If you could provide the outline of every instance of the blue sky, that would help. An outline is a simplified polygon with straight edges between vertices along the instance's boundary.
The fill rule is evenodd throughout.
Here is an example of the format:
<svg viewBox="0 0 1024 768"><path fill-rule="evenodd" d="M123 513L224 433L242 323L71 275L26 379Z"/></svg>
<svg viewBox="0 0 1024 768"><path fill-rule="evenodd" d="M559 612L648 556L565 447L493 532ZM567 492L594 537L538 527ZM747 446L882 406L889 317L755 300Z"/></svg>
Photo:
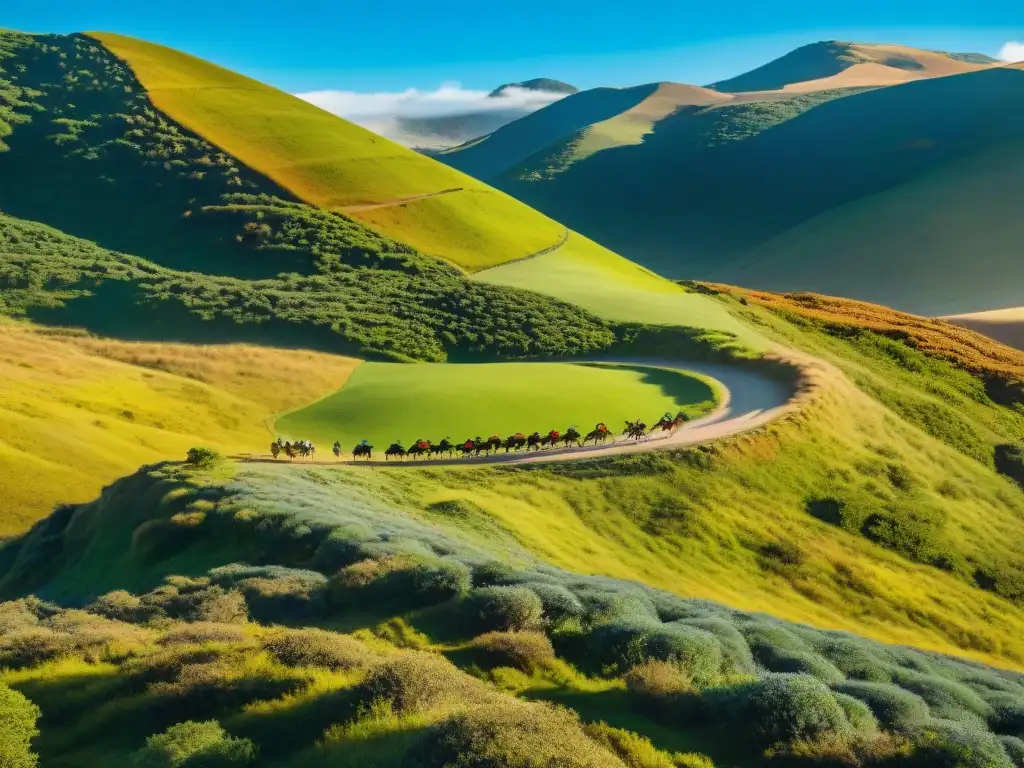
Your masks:
<svg viewBox="0 0 1024 768"><path fill-rule="evenodd" d="M2 0L0 25L22 30L63 32L96 29L135 35L182 49L294 92L327 89L398 91L408 88L433 89L446 82L457 82L470 89L489 89L498 83L538 76L556 77L584 87L668 80L703 84L750 69L803 43L833 38L982 52L995 55L1006 41L1024 41L1024 17L1018 0L930 0L855 0L851 2L735 0L728 2L635 2L532 0L486 2L402 0L316 0L281 2L226 0Z"/></svg>

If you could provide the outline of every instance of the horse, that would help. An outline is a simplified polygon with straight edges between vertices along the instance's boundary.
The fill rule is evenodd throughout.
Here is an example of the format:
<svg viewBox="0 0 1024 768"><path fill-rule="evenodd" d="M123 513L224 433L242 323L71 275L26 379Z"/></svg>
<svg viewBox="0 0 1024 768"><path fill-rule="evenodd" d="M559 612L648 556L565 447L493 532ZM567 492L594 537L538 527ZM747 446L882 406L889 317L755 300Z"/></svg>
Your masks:
<svg viewBox="0 0 1024 768"><path fill-rule="evenodd" d="M477 441L473 439L468 439L458 446L458 449L461 453L463 457L467 456L477 450Z"/></svg>
<svg viewBox="0 0 1024 768"><path fill-rule="evenodd" d="M580 446L581 436L580 432L573 426L570 426L561 439L564 445L568 447L571 445Z"/></svg>
<svg viewBox="0 0 1024 768"><path fill-rule="evenodd" d="M500 448L502 447L503 441L498 435L493 435L485 440L479 441L477 453L483 451L489 455L492 450L496 452Z"/></svg>
<svg viewBox="0 0 1024 768"><path fill-rule="evenodd" d="M309 440L305 441L302 441L296 444L296 449L300 457L315 457L316 452L315 447Z"/></svg>
<svg viewBox="0 0 1024 768"><path fill-rule="evenodd" d="M521 433L515 433L517 434L507 437L502 446L507 454L513 449L517 451L521 450L527 443L527 437Z"/></svg>
<svg viewBox="0 0 1024 768"><path fill-rule="evenodd" d="M539 450L543 439L539 433L540 432L534 432L526 438L526 444L527 450Z"/></svg>
<svg viewBox="0 0 1024 768"><path fill-rule="evenodd" d="M415 458L425 455L428 455L431 448L431 442L427 440L415 440L407 452L406 454Z"/></svg>
<svg viewBox="0 0 1024 768"><path fill-rule="evenodd" d="M432 457L435 454L441 455L446 453L451 457L454 453L455 447L451 442L449 438L446 437L440 441L437 445L431 445L428 451L428 455Z"/></svg>
<svg viewBox="0 0 1024 768"><path fill-rule="evenodd" d="M283 448L284 452L289 459L294 459L298 454L297 445L293 445L290 441L284 444Z"/></svg>
<svg viewBox="0 0 1024 768"><path fill-rule="evenodd" d="M690 417L680 410L673 421L672 428L673 430L679 428L690 420Z"/></svg>
<svg viewBox="0 0 1024 768"><path fill-rule="evenodd" d="M274 459L278 459L282 449L281 445L276 441L271 443L270 447L270 451Z"/></svg>
<svg viewBox="0 0 1024 768"><path fill-rule="evenodd" d="M548 434L541 438L540 445L543 447L556 447L561 438L561 433L556 430L552 430Z"/></svg>
<svg viewBox="0 0 1024 768"><path fill-rule="evenodd" d="M342 451L340 441L336 441L333 446L332 450L336 458L340 458Z"/></svg>
<svg viewBox="0 0 1024 768"><path fill-rule="evenodd" d="M627 436L627 439L632 438L638 441L646 435L647 424L639 420L638 421L632 422L626 421L626 428L623 432L623 435Z"/></svg>
<svg viewBox="0 0 1024 768"><path fill-rule="evenodd" d="M598 423L594 430L590 432L584 437L583 442L584 445L592 439L596 447L599 443L604 443L607 439L611 438L614 443L615 438L604 423Z"/></svg>
<svg viewBox="0 0 1024 768"><path fill-rule="evenodd" d="M393 443L386 449L385 454L386 460L389 460L392 456L396 456L402 459L407 455L407 452L401 444L397 442Z"/></svg>
<svg viewBox="0 0 1024 768"><path fill-rule="evenodd" d="M353 459L357 459L358 457L363 456L369 461L372 457L372 452L373 446L363 442L353 448L352 455L353 453Z"/></svg>

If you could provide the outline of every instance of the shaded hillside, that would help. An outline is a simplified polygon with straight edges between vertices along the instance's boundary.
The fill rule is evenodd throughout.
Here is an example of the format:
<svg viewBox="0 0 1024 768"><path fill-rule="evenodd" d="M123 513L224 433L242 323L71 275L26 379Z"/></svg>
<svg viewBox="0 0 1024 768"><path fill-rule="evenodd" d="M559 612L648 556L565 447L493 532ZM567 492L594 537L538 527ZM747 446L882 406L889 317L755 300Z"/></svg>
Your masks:
<svg viewBox="0 0 1024 768"><path fill-rule="evenodd" d="M440 156L445 162L477 178L489 179L561 138L594 123L613 117L639 104L657 89L656 83L627 89L597 88L575 94L520 119L500 129L493 134L444 153Z"/></svg>
<svg viewBox="0 0 1024 768"><path fill-rule="evenodd" d="M709 278L773 289L827 290L930 315L1021 304L1020 217L1011 213L1020 203L1018 142L1024 139L1021 123L1012 117L1024 107L1024 73L1017 69L999 68L953 77L932 79L868 91L822 91L777 99L680 110L657 122L641 142L580 156L576 137L558 143L499 177L499 186L611 248L665 275L692 278ZM844 270L841 282L827 277L837 264Z"/></svg>
<svg viewBox="0 0 1024 768"><path fill-rule="evenodd" d="M836 41L823 41L804 46L745 74L715 83L711 87L724 92L734 93L758 91L804 89L818 87L841 87L855 85L881 85L923 78L950 75L973 71L998 63L995 59L979 54L961 54L930 51L897 45L862 44Z"/></svg>

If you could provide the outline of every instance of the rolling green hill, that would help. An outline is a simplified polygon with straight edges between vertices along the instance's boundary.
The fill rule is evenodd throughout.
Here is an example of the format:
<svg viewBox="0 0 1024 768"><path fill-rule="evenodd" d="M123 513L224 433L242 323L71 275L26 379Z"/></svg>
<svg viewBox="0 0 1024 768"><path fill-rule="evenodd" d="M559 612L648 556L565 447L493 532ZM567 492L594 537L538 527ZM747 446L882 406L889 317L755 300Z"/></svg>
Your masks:
<svg viewBox="0 0 1024 768"><path fill-rule="evenodd" d="M924 79L883 88L854 88L771 94L764 98L741 94L722 104L684 106L641 124L623 115L576 130L523 161L514 153L487 161L496 169L510 159L518 163L490 181L595 240L658 272L680 278L713 279L769 289L822 290L885 303L925 314L951 314L1020 304L1019 217L1009 213L1019 205L1020 144L1024 139L1019 122L1007 117L1024 107L1024 78L1019 68L995 67L953 76ZM464 152L481 152L513 124ZM459 152L444 157L457 166ZM546 109L530 117L542 121Z"/></svg>
<svg viewBox="0 0 1024 768"><path fill-rule="evenodd" d="M118 35L95 33L91 35L127 64L155 106L179 124L197 134L300 199L329 210L348 211L388 235L473 270L528 255L555 243L562 232L558 224L496 191L446 167L280 91L178 51ZM443 232L429 226L434 216L446 220ZM418 197L429 198L429 202L401 201Z"/></svg>

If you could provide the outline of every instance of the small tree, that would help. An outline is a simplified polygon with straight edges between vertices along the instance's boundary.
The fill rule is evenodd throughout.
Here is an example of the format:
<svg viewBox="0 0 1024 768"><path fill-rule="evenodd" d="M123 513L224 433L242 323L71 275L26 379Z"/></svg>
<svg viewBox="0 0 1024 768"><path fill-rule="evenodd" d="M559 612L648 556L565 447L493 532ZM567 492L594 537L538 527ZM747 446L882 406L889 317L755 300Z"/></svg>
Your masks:
<svg viewBox="0 0 1024 768"><path fill-rule="evenodd" d="M40 714L39 708L20 693L0 683L0 764L6 768L32 768L37 765L38 756L31 751L30 740L37 734L36 722Z"/></svg>
<svg viewBox="0 0 1024 768"><path fill-rule="evenodd" d="M207 468L213 465L220 458L219 454L211 449L197 446L189 449L186 456L186 463L202 468Z"/></svg>

